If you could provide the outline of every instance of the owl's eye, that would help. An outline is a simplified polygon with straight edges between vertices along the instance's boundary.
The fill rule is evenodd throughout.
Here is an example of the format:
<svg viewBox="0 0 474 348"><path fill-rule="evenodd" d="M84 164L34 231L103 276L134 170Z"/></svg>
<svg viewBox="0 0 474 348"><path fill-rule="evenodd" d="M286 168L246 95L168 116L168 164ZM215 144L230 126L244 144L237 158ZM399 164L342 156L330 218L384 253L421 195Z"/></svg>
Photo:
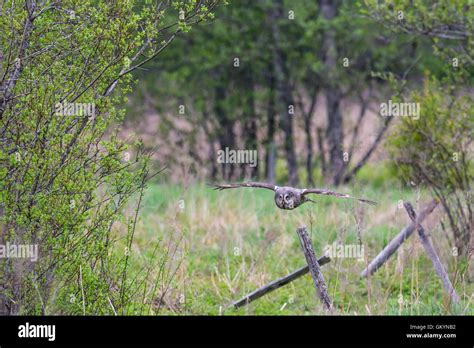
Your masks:
<svg viewBox="0 0 474 348"><path fill-rule="evenodd" d="M283 197L282 195L279 195L279 199L280 201L284 198Z"/></svg>
<svg viewBox="0 0 474 348"><path fill-rule="evenodd" d="M289 200L289 196L287 193L284 197L284 200L287 201Z"/></svg>

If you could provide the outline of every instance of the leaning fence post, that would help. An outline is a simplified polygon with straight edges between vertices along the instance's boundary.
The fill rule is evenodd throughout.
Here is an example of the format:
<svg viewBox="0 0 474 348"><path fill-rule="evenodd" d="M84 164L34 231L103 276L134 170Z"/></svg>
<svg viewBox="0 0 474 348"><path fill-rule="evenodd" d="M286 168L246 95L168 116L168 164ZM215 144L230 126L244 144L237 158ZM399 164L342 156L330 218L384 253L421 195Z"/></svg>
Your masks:
<svg viewBox="0 0 474 348"><path fill-rule="evenodd" d="M446 291L454 303L459 303L460 299L451 283L447 274L433 246L425 232L424 228L418 220L416 213L412 205L408 202L404 202L403 204L410 218L415 225L422 244L427 254L431 260L436 271L441 280Z"/></svg>
<svg viewBox="0 0 474 348"><path fill-rule="evenodd" d="M324 279L320 266L314 252L312 245L311 240L308 234L305 225L297 229L297 233L300 240L301 244L311 275L313 279L317 294L324 306L327 311L332 311L333 308L332 301L329 296L327 290L327 286Z"/></svg>
<svg viewBox="0 0 474 348"><path fill-rule="evenodd" d="M390 257L411 234L415 231L416 227L416 223L412 222L411 224L407 226L394 238L389 242L386 246L371 262L367 267L361 274L361 277L366 277L376 272ZM417 222L419 224L435 209L438 204L438 200L433 200L422 210L417 218Z"/></svg>
<svg viewBox="0 0 474 348"><path fill-rule="evenodd" d="M238 308L244 306L273 291L287 284L304 275L309 272L309 268L307 265L287 275L269 283L250 293L246 295L242 298L236 301L231 304L234 308ZM323 256L318 259L318 264L321 266L330 262L330 258L327 256Z"/></svg>

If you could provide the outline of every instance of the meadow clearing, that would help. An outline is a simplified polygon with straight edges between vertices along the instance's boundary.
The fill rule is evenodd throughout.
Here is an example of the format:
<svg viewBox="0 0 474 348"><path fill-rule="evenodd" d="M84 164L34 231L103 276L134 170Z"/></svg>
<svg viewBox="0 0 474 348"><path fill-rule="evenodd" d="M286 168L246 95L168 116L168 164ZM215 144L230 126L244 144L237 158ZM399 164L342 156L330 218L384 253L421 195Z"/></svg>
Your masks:
<svg viewBox="0 0 474 348"><path fill-rule="evenodd" d="M350 315L369 315L474 314L472 273L467 262L456 263L449 241L439 222L442 212L438 207L424 223L462 301L460 306L449 306L448 298L416 234L412 235L389 261L370 278L360 278L360 272L409 221L407 214L397 203L401 200L411 201L417 211L431 199L426 191L402 187L394 181L387 185L367 184L357 187L342 187L340 191L379 201L375 207L328 197L316 197L317 204L308 203L292 211L279 210L274 204L272 192L252 188L218 193L204 184L174 185L156 182L149 185L145 195L131 253L137 256L135 265L136 270L148 263L155 246L161 245L164 252L158 257L161 267L155 268L153 279L161 279L150 313L160 314L215 315L308 315L324 313L311 280L308 274L238 310L227 305L261 286L306 265L295 229L303 224L308 227L316 254L321 257L326 246L339 242L348 245L363 245L364 259L337 257L322 268L337 314ZM366 174L374 169L368 168Z"/></svg>

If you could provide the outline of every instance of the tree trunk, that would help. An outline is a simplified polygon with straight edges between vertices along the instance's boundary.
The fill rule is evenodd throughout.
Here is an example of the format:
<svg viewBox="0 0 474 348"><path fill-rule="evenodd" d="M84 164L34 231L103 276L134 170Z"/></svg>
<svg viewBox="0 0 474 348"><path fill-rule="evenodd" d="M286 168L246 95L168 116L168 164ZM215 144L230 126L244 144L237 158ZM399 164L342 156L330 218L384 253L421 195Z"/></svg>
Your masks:
<svg viewBox="0 0 474 348"><path fill-rule="evenodd" d="M267 112L267 129L266 152L266 166L265 175L267 182L271 183L275 183L275 146L274 142L275 126L275 82L272 65L270 64L269 98Z"/></svg>
<svg viewBox="0 0 474 348"><path fill-rule="evenodd" d="M327 179L334 185L338 186L341 182L341 179L346 167L346 164L343 159L343 139L344 139L342 115L340 111L340 95L336 88L331 88L326 91L327 113L328 124L326 131L326 136L329 149L329 164L328 168L329 175Z"/></svg>
<svg viewBox="0 0 474 348"><path fill-rule="evenodd" d="M306 143L307 153L306 162L307 180L308 186L314 186L314 183L312 171L313 167L312 163L313 151L313 145L311 131L311 119L305 117L305 125Z"/></svg>
<svg viewBox="0 0 474 348"><path fill-rule="evenodd" d="M278 109L281 116L281 126L285 135L284 144L288 168L288 184L292 186L297 186L299 181L298 176L296 154L294 148L293 133L293 121L292 116L289 112L289 107L294 107L292 92L289 83L289 72L286 65L287 58L285 53L280 46L281 39L280 34L280 29L277 24L279 19L283 18L283 4L282 0L276 0L269 10L269 19L272 27L273 45L273 62L275 77L277 97L278 97Z"/></svg>
<svg viewBox="0 0 474 348"><path fill-rule="evenodd" d="M235 138L233 129L234 123L228 116L224 106L226 95L225 89L221 86L217 86L215 90L214 111L216 116L220 122L220 129L218 133L219 142L220 150L225 151L226 147L230 150L234 150L235 144ZM221 163L221 172L223 180L229 180L233 178L235 168L235 164L229 163Z"/></svg>
<svg viewBox="0 0 474 348"><path fill-rule="evenodd" d="M326 160L325 151L323 141L323 129L319 127L317 129L317 141L319 154L320 156L321 170L323 178L326 178L327 173Z"/></svg>
<svg viewBox="0 0 474 348"><path fill-rule="evenodd" d="M203 114L203 120L202 124L205 135L206 135L209 147L208 158L211 159L211 172L210 177L211 175L211 180L214 181L217 179L217 175L218 171L217 166L216 155L214 146L215 140L213 135L212 135L207 122L209 118L209 114L207 109L207 105L204 105Z"/></svg>
<svg viewBox="0 0 474 348"><path fill-rule="evenodd" d="M344 139L342 114L340 109L341 93L336 83L334 73L337 68L337 51L335 33L334 29L329 29L324 32L323 45L325 54L324 61L325 69L328 79L325 93L327 106L327 123L326 136L329 149L329 161L327 171L326 181L334 185L339 185L347 164L343 161L343 149ZM338 5L338 1L328 0L320 0L319 4L322 16L326 20L331 21L336 15Z"/></svg>
<svg viewBox="0 0 474 348"><path fill-rule="evenodd" d="M313 142L311 130L311 125L314 111L317 101L318 92L319 88L317 86L312 93L310 97L310 106L307 112L304 106L303 96L301 95L298 96L298 102L299 108L303 116L304 122L304 126L306 141L306 160L307 182L308 186L314 186L314 182L312 173L313 169L312 159L313 157Z"/></svg>
<svg viewBox="0 0 474 348"><path fill-rule="evenodd" d="M247 89L248 96L247 101L247 113L245 122L244 127L244 134L245 144L246 150L252 151L256 150L258 154L257 143L257 125L255 105L254 86L254 81L251 69L247 69L245 74L246 76L245 80L245 84ZM249 167L249 171L250 177L256 179L258 178L258 155L256 165L256 166L250 168L249 164L244 164L243 171L246 172L246 168Z"/></svg>

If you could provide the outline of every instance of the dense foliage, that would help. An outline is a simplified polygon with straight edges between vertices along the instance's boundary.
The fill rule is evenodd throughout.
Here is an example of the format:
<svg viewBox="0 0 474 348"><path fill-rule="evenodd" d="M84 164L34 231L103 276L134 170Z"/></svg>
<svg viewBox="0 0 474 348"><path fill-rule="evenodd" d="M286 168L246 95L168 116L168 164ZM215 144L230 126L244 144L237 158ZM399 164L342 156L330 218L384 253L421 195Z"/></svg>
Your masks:
<svg viewBox="0 0 474 348"><path fill-rule="evenodd" d="M427 1L401 1L394 4L390 2L376 3L369 0L367 13L391 30L429 37L432 43L434 55L441 58L444 63L444 69L436 77L427 70L424 85L412 90L405 97L421 106L419 119L402 118L391 141L393 161L399 166L403 179L418 184L426 185L441 202L446 213L445 230L451 230L453 253L469 257L472 253L472 233L474 229L474 208L472 196L472 184L474 177L474 158L473 154L474 138L474 98L470 89L474 83L474 11L472 1L443 1L435 3ZM393 13L402 14L399 19Z"/></svg>
<svg viewBox="0 0 474 348"><path fill-rule="evenodd" d="M128 298L140 294L135 290L151 284L131 282L127 272L137 213L125 218L123 210L136 192L140 197L149 176L148 163L149 155L144 153L139 141L128 145L116 135L124 113L119 107L132 86L130 73L155 57L181 32L187 32L193 24L209 18L215 3L211 1L178 1L167 3L122 0L110 2L96 1L11 1L0 4L1 89L0 106L0 174L1 244L39 245L38 262L12 258L2 259L0 289L0 313L109 313L134 309L136 303L146 306L142 298ZM125 249L117 249L116 221L124 224L125 232L118 241Z"/></svg>

